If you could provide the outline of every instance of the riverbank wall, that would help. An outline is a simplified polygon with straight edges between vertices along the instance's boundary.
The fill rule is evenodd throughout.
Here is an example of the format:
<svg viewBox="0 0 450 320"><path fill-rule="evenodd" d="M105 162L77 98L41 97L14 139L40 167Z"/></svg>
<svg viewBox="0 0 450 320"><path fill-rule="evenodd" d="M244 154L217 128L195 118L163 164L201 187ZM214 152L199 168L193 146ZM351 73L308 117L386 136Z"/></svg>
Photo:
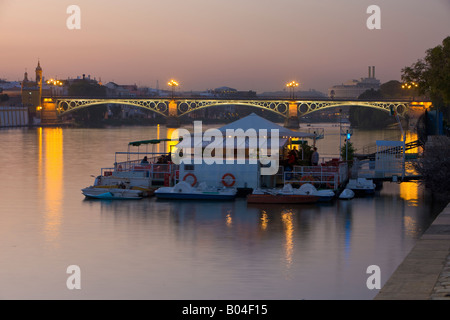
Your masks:
<svg viewBox="0 0 450 320"><path fill-rule="evenodd" d="M0 127L16 127L25 126L29 125L29 120L28 109L27 107L13 106L0 106Z"/></svg>
<svg viewBox="0 0 450 320"><path fill-rule="evenodd" d="M373 300L450 300L450 202L437 217L421 237L402 263L398 267Z"/></svg>

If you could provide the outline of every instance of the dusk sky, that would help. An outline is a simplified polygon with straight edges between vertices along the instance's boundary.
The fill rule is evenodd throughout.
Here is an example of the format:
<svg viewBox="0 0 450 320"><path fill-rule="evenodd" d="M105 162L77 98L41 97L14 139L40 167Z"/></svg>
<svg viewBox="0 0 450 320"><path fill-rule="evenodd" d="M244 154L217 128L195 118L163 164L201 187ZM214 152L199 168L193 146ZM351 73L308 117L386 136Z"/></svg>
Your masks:
<svg viewBox="0 0 450 320"><path fill-rule="evenodd" d="M314 89L324 92L332 85L367 76L367 66L376 66L376 77L383 82L400 79L401 69L424 57L426 50L440 44L445 37L450 36L450 0L370 0L170 0L127 0L57 0L0 0L0 77L11 81L23 79L25 68L34 77L34 71L39 57L45 78L56 77L63 79L87 74L107 82L155 87L158 79L161 90L167 88L167 82L171 77L181 82L180 90L203 90L227 85L240 90L253 90L258 92L283 90L286 83L292 80L300 82L302 90ZM81 30L69 30L66 25L68 5L77 4L81 9ZM365 24L370 15L366 11L369 5L378 5L381 9L381 30L369 30Z"/></svg>

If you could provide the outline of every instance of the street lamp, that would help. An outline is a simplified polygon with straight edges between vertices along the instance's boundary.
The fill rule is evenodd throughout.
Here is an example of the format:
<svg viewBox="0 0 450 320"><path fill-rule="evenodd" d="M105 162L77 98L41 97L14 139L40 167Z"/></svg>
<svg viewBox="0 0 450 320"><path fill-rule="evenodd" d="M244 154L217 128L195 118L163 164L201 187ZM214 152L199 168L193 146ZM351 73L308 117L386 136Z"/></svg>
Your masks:
<svg viewBox="0 0 450 320"><path fill-rule="evenodd" d="M60 93L60 92L59 88L58 90L55 88L60 87L64 86L63 85L63 82L59 80L51 78L45 82L50 86L51 90L51 95L52 97L54 93Z"/></svg>
<svg viewBox="0 0 450 320"><path fill-rule="evenodd" d="M296 98L294 97L294 93L295 87L298 87L299 85L300 84L295 81L292 81L288 83L287 82L286 87L287 87L291 89L292 91L292 99ZM291 96L290 97L291 99Z"/></svg>
<svg viewBox="0 0 450 320"><path fill-rule="evenodd" d="M418 83L414 82L405 82L407 83L403 83L401 87L403 89L409 90L412 89L417 89L418 87ZM412 99L414 102L414 93Z"/></svg>
<svg viewBox="0 0 450 320"><path fill-rule="evenodd" d="M410 89L415 87L416 89L418 86L418 84L414 82L409 82L411 83L406 83L402 84L402 89Z"/></svg>
<svg viewBox="0 0 450 320"><path fill-rule="evenodd" d="M172 79L168 82L168 84L171 88L172 86L172 99L174 98L174 94L175 86L176 88L179 84L178 82Z"/></svg>

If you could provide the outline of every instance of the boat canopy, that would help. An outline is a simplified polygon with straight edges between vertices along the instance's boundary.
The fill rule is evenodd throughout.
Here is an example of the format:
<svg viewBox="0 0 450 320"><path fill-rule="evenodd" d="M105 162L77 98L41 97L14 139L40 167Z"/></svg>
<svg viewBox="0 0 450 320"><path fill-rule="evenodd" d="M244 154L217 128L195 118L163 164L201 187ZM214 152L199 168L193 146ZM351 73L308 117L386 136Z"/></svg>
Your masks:
<svg viewBox="0 0 450 320"><path fill-rule="evenodd" d="M129 145L136 146L144 145L149 144L158 144L162 142L173 141L177 141L179 140L165 139L154 139L150 140L143 140L139 141L129 142Z"/></svg>

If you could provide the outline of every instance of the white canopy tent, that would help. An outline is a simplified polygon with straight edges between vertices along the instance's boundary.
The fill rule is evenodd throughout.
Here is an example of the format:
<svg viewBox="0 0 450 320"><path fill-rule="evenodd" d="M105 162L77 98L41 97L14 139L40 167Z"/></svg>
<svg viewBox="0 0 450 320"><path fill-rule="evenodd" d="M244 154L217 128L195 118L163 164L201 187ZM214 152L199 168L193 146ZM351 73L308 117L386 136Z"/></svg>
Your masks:
<svg viewBox="0 0 450 320"><path fill-rule="evenodd" d="M280 138L301 138L305 139L307 138L314 139L316 134L301 132L294 131L272 122L253 113L243 118L219 128L225 135L227 129L235 130L240 129L245 131L249 129L255 129L258 133L260 129L267 129L268 133L272 130L278 130Z"/></svg>
<svg viewBox="0 0 450 320"><path fill-rule="evenodd" d="M278 130L278 143L279 147L284 147L292 138L304 140L305 139L313 139L317 136L312 133L299 132L288 129L252 113L245 117L236 121L216 129L221 132L223 138L222 145L225 146L227 138L227 130L236 138L242 137L240 138L248 137L245 139L236 139L236 144L234 145L236 149L241 149L252 148L248 135L253 129L258 139L263 137L259 136L261 129L265 129L267 133L263 140L259 140L259 147L266 148L272 145L271 138L272 130ZM191 134L191 145L193 148L198 147L204 148L212 142L203 140L203 136L204 132L198 133Z"/></svg>

